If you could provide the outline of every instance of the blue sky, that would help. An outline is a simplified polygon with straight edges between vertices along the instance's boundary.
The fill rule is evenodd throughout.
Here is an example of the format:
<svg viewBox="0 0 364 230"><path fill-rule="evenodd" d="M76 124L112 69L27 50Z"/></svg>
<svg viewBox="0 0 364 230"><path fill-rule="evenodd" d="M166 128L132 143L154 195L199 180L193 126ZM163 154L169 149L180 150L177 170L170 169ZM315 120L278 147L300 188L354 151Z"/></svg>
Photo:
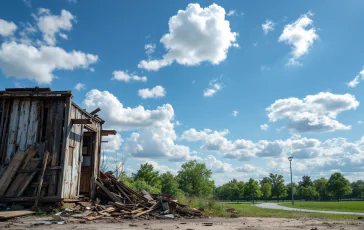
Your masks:
<svg viewBox="0 0 364 230"><path fill-rule="evenodd" d="M307 173L314 178L330 175L334 171L341 171L352 180L363 178L364 152L363 123L364 75L364 33L359 29L364 20L362 13L364 2L360 1L229 1L113 1L95 1L69 0L49 1L21 0L15 1L5 0L0 5L0 81L2 87L50 87L54 90L73 90L75 102L90 110L98 106L103 110L99 114L107 121L105 127L118 130L118 136L106 138L110 142L103 147L109 159L121 154L128 155L127 167L133 172L140 163L149 162L162 172L169 170L176 173L183 162L193 159L206 163L213 172L217 185L234 178L247 181L251 176L257 180L270 172L281 173L288 179L288 156L293 155L295 180Z"/></svg>

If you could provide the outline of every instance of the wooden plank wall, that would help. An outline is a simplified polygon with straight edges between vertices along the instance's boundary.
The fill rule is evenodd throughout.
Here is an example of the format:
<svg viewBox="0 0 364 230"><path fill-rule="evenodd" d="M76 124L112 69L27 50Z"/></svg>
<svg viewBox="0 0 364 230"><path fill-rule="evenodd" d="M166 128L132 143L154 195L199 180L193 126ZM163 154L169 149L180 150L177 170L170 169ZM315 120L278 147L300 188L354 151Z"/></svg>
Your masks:
<svg viewBox="0 0 364 230"><path fill-rule="evenodd" d="M79 198L78 197L80 189L80 185L82 162L82 151L83 143L84 125L80 124L73 124L75 125L69 124L70 131L68 134L69 137L66 142L66 153L64 159L63 159L65 171L63 174L64 177L63 180L62 198L73 199ZM91 164L91 178L90 183L91 189L95 187L95 183L94 182L98 176L99 164L99 160L101 141L101 132L102 128L100 123L96 122L93 119L93 123L89 125L93 129L97 131L95 136L93 152ZM90 119L82 110L78 108L71 104L69 114L69 119Z"/></svg>
<svg viewBox="0 0 364 230"><path fill-rule="evenodd" d="M7 125L5 120L1 123L4 128L2 131L2 135L7 136L6 142L1 143L2 147L1 151L3 159L3 164L9 164L12 157L15 153L17 147L22 151L26 151L28 145L37 143L38 130L38 126L40 118L39 115L40 113L39 108L40 100L33 100L29 99L15 99L8 102L10 106L8 111L9 113L7 119L9 120Z"/></svg>
<svg viewBox="0 0 364 230"><path fill-rule="evenodd" d="M19 98L14 98L0 99L0 104L2 112L0 118L0 147L1 167L5 168L10 161L17 150L26 151L29 145L35 145L38 149L38 155L42 157L44 151L49 151L52 162L52 166L61 166L60 161L63 140L63 129L65 106L65 98ZM52 170L52 172L46 176L45 180L49 184L47 195L52 196L56 195L60 170Z"/></svg>
<svg viewBox="0 0 364 230"><path fill-rule="evenodd" d="M71 131L69 132L68 149L65 159L66 158L64 162L66 171L64 175L63 192L62 198L73 199L78 197L80 173L82 157L83 134L84 130L84 125L78 124L72 125ZM88 118L84 113L74 106L72 105L70 108L70 115L69 119L84 119Z"/></svg>

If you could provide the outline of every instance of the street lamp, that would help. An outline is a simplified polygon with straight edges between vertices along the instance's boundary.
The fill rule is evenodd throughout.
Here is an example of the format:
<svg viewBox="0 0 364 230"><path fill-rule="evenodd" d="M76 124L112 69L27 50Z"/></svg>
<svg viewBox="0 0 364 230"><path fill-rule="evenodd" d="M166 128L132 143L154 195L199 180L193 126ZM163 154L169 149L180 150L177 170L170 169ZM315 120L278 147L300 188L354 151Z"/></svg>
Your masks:
<svg viewBox="0 0 364 230"><path fill-rule="evenodd" d="M294 202L293 189L292 174L292 169L291 164L293 157L288 157L289 163L290 161L290 166L291 180L291 193L292 201L292 205L294 205Z"/></svg>

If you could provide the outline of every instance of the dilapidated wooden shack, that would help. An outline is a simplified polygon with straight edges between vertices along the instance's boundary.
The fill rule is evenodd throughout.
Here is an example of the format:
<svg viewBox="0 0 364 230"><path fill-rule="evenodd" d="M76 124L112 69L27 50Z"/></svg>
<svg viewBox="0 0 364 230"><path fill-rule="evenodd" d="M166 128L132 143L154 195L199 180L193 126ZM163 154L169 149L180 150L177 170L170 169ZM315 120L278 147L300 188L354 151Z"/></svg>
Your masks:
<svg viewBox="0 0 364 230"><path fill-rule="evenodd" d="M98 109L89 113L72 102L72 91L53 91L49 88L17 88L0 91L0 201L7 202L40 200L48 202L77 199L81 196L86 196L91 198L95 196L95 183L99 174L100 156L102 136L109 135L115 135L116 131L108 130L102 130L103 120L97 115Z"/></svg>

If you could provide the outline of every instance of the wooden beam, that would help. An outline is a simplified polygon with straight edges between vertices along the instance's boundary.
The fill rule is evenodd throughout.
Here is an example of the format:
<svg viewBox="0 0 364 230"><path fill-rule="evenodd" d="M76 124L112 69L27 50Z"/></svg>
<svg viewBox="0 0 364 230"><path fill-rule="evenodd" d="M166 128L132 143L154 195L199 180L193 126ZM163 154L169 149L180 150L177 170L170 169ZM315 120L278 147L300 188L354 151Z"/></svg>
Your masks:
<svg viewBox="0 0 364 230"><path fill-rule="evenodd" d="M22 162L26 155L26 154L27 153L18 151L13 158L10 163L6 170L2 175L1 179L0 180L0 197L4 195L9 186L13 180Z"/></svg>
<svg viewBox="0 0 364 230"><path fill-rule="evenodd" d="M102 136L115 135L116 135L117 131L115 130L102 130L101 133Z"/></svg>
<svg viewBox="0 0 364 230"><path fill-rule="evenodd" d="M83 127L89 131L93 132L97 132L97 129L96 129L89 125L85 125L85 127Z"/></svg>
<svg viewBox="0 0 364 230"><path fill-rule="evenodd" d="M47 161L49 156L49 152L46 152L43 159L43 165L41 173L38 184L38 189L34 191L37 191L36 196L36 198L34 206L36 207L38 206L38 202L41 194L42 185L44 180L44 176L47 164Z"/></svg>
<svg viewBox="0 0 364 230"><path fill-rule="evenodd" d="M31 169L29 170L25 169L21 169L16 172L20 173L27 173L38 172L42 170L43 169L37 168L35 169ZM61 166L50 166L52 167L48 167L47 166L46 171L57 170L61 170Z"/></svg>
<svg viewBox="0 0 364 230"><path fill-rule="evenodd" d="M92 124L92 122L91 118L89 119L71 119L71 121L73 125L76 124Z"/></svg>
<svg viewBox="0 0 364 230"><path fill-rule="evenodd" d="M96 108L96 109L89 113L92 115L94 115L101 111L101 109L100 108Z"/></svg>
<svg viewBox="0 0 364 230"><path fill-rule="evenodd" d="M36 197L4 197L0 197L0 202L34 202L36 199ZM44 197L40 197L39 200L41 202L48 203L48 202L50 203L63 201L64 199L57 196L48 196Z"/></svg>
<svg viewBox="0 0 364 230"><path fill-rule="evenodd" d="M0 212L0 220L5 220L10 218L22 216L34 214L36 213L35 211L25 210L21 210L19 211L10 211Z"/></svg>
<svg viewBox="0 0 364 230"><path fill-rule="evenodd" d="M44 92L51 92L51 89L49 88L43 88L36 87L32 88L5 88L5 91L10 91L14 92L21 91L29 91Z"/></svg>
<svg viewBox="0 0 364 230"><path fill-rule="evenodd" d="M96 179L96 183L111 199L115 202L119 202L120 200L112 193L98 181Z"/></svg>

